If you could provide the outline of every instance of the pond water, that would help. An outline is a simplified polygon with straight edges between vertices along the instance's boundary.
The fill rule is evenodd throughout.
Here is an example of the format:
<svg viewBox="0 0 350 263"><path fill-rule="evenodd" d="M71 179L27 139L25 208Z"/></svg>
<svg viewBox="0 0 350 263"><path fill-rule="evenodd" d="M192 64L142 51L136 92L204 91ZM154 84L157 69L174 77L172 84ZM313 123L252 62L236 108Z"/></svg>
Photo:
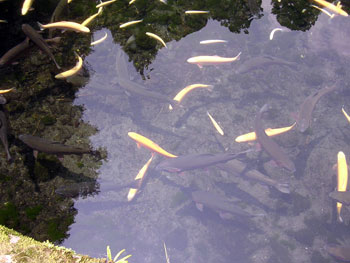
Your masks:
<svg viewBox="0 0 350 263"><path fill-rule="evenodd" d="M133 40L132 33L123 35L109 20L111 12L105 10L107 19L102 17L91 38L96 40L107 34L106 40L90 49L84 59L84 74L77 78L85 84L78 86L72 82L76 92L72 102L81 112L81 122L97 131L82 132L81 137L88 138L93 149L103 149L107 157L98 165L92 165L90 157L74 157L73 162L86 163L84 170L74 170L66 160L60 164L80 176L93 178L99 183L98 195L95 188L86 195L73 199L76 212L68 225L64 237L58 238L62 245L83 254L99 257L105 256L106 246L110 246L113 254L124 248L132 256L128 262L165 262L164 243L171 262L249 262L253 263L304 262L337 262L325 251L325 245L332 243L345 244L350 241L349 229L350 213L345 206L342 210L343 223L337 222L334 202L328 195L335 189L337 153L342 150L349 157L349 124L341 112L342 106L350 111L349 96L350 23L348 17L336 16L332 18L303 2L287 3L263 1L253 13L254 3L249 2L251 13L243 23L240 19L217 19L216 15L196 14L190 19L202 21L200 28L166 43L167 48L156 42L151 42L157 49L137 51L140 39ZM150 139L171 153L179 156L191 154L250 151L238 161L247 167L235 172L230 167L214 166L177 173L168 173L154 168L166 157L157 154L151 163L139 192L131 202L127 201L129 185L152 154L146 147L138 148L127 132L136 132ZM338 86L319 100L312 114L311 127L302 133L297 128L273 138L297 167L294 173L272 163L269 156L253 143L235 143L236 136L255 130L256 117L264 104L270 105L267 114L262 115L263 126L272 128L291 126L296 120L302 104L311 93L334 85ZM189 93L176 109L170 110L168 101L135 93L123 85L120 79L125 79L130 86L150 90L171 99L186 86L197 83L212 85L213 89L198 89ZM239 59L230 63L199 67L186 62L188 58L203 55L216 55L224 57L234 57L240 53ZM223 136L217 132L208 117L208 111L225 131ZM200 40L221 39L226 43L200 44ZM194 193L199 193L204 205L203 210L195 201ZM47 128L46 137L57 133L54 125ZM236 215L231 209L244 209L249 215ZM267 177L255 179L248 176L249 171ZM67 172L60 170L53 180L62 183L58 177ZM20 134L19 124L15 124L13 136ZM41 129L40 128L25 127L32 134ZM22 144L14 143L10 151L20 148ZM282 28L270 39L271 30ZM192 8L206 10L205 4ZM130 30L137 34L138 23ZM176 2L167 3L175 8ZM51 96L64 96L59 92ZM221 208L224 203L230 208Z"/></svg>

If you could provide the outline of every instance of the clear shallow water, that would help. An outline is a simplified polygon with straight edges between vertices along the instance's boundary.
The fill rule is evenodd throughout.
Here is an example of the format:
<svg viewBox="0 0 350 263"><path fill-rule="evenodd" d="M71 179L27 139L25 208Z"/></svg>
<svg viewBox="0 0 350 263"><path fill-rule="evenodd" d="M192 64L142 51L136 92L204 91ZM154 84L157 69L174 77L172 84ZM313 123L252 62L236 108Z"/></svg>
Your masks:
<svg viewBox="0 0 350 263"><path fill-rule="evenodd" d="M206 27L179 40L167 43L168 49L162 48L152 63L145 72L145 80L138 74L132 64L128 62L128 70L132 80L150 89L172 97L185 86L194 83L214 84L214 91L198 90L191 93L184 99L182 108L169 112L167 104L128 94L116 83L116 53L121 47L111 41L110 34L107 40L94 48L94 52L85 59L91 69L89 83L79 91L75 104L84 106L83 120L96 127L99 132L90 138L94 147L105 147L109 155L99 171L100 195L74 201L78 213L63 244L79 252L101 257L108 244L114 252L124 247L132 256L130 262L165 262L162 242L166 243L171 262L333 262L322 249L324 244L337 238L345 240L349 239L347 226L331 224L332 203L327 194L333 189L332 178L332 169L338 150L346 151L347 145L342 134L349 130L340 110L348 95L345 89L348 63L347 50L343 49L342 38L337 40L331 39L324 33L348 26L348 20L338 17L330 21L326 15L321 15L315 26L308 32L292 32L287 29L276 33L273 40L269 41L269 32L278 25L273 15L267 15L260 20L253 21L248 34L233 34L217 22L209 19ZM273 116L264 120L266 127L281 127L291 125L295 120L292 113L296 113L307 95L327 85L331 85L340 78L341 86L339 90L322 98L315 110L311 136L292 131L275 139L283 146L298 167L294 176L278 167L265 166L265 173L275 179L290 183L292 194L284 194L266 186L213 168L188 172L184 175L158 173L151 169L142 191L132 203L126 201L127 189L110 190L111 185L123 185L132 180L150 156L150 152L144 148L138 149L135 144L126 134L130 131L138 132L153 140L169 152L179 155L194 153L220 152L224 150L235 152L250 148L248 144L234 143L235 136L253 130L255 116L264 103L273 105ZM222 194L231 200L239 200L249 210L255 212L265 212L267 216L226 220L210 209L199 212L189 195L195 188ZM269 55L299 64L296 68L273 66L264 68L244 74L235 74L235 69L246 60L257 55ZM227 65L209 66L202 69L186 63L187 58L198 55L218 55L230 57L234 56L242 51L241 60ZM205 112L210 112L223 128L225 136L217 135ZM227 40L228 44L199 45L200 40L217 38ZM252 156L251 161L256 164L258 160L266 159L264 154ZM260 161L256 168L261 170L264 164ZM150 165L153 169L161 156ZM102 36L104 29L94 35ZM333 42L325 47L324 42Z"/></svg>

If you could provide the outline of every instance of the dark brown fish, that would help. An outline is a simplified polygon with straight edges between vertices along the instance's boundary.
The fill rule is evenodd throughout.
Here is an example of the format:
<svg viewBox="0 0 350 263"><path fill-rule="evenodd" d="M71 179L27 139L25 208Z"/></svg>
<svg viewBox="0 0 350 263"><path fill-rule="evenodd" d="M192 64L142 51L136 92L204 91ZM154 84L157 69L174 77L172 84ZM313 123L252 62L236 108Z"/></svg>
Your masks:
<svg viewBox="0 0 350 263"><path fill-rule="evenodd" d="M12 160L12 158L9 152L8 145L8 141L7 137L8 131L8 126L7 119L5 114L1 109L0 112L0 138L4 146L7 156L7 160L10 161Z"/></svg>
<svg viewBox="0 0 350 263"><path fill-rule="evenodd" d="M161 162L157 165L156 170L172 172L177 172L179 173L183 171L191 170L208 167L217 164L226 162L233 159L237 158L241 155L246 153L247 151L239 153L229 153L207 154L199 154L185 155L174 158L170 158L165 160Z"/></svg>
<svg viewBox="0 0 350 263"><path fill-rule="evenodd" d="M279 182L259 172L260 171L249 169L251 170L246 170L247 165L240 161L236 159L232 160L231 160L226 163L221 163L216 166L228 173L241 174L246 177L262 183L276 188L279 191L283 193L289 194L290 192L290 187L288 183L285 183Z"/></svg>
<svg viewBox="0 0 350 263"><path fill-rule="evenodd" d="M30 39L32 41L44 52L52 59L58 69L60 69L60 67L57 63L48 45L40 34L35 31L31 26L27 24L23 24L22 26L22 30Z"/></svg>
<svg viewBox="0 0 350 263"><path fill-rule="evenodd" d="M298 65L297 64L293 62L289 62L282 59L277 58L268 56L258 56L260 57L255 57L247 60L239 66L237 70L236 71L237 74L244 74L254 70L261 69L265 69L270 66L274 65L283 66L288 66L294 68Z"/></svg>
<svg viewBox="0 0 350 263"><path fill-rule="evenodd" d="M292 173L294 173L296 169L294 164L280 146L272 139L268 136L266 134L262 125L262 113L267 110L268 105L266 103L261 109L257 115L255 119L255 131L257 138L257 140L261 146L272 158L272 159Z"/></svg>
<svg viewBox="0 0 350 263"><path fill-rule="evenodd" d="M79 155L87 153L92 155L93 151L89 149L84 149L77 147L66 145L35 136L29 135L21 135L20 134L19 139L27 145L34 150L51 154L61 155L74 154Z"/></svg>
<svg viewBox="0 0 350 263"><path fill-rule="evenodd" d="M199 210L202 211L204 206L209 208L220 214L223 219L227 219L231 216L236 215L246 217L256 216L260 216L263 214L252 214L244 210L240 207L233 201L225 197L212 192L202 191L193 191L192 194L192 198L196 205Z"/></svg>
<svg viewBox="0 0 350 263"><path fill-rule="evenodd" d="M333 199L341 203L346 205L350 205L350 191L341 192L337 191L334 191L330 193L329 196Z"/></svg>
<svg viewBox="0 0 350 263"><path fill-rule="evenodd" d="M5 53L0 59L0 67L3 66L4 66L12 62L26 50L30 47L29 38L27 37L24 41L17 45L12 48Z"/></svg>
<svg viewBox="0 0 350 263"><path fill-rule="evenodd" d="M324 248L329 254L339 260L345 261L346 262L350 262L350 246L344 246L332 244L328 244L330 245L326 245Z"/></svg>
<svg viewBox="0 0 350 263"><path fill-rule="evenodd" d="M336 89L336 85L330 87L326 87L308 96L305 100L301 106L296 122L297 122L297 128L300 132L304 132L310 127L312 119L312 113L315 107L315 106L321 97L330 92Z"/></svg>

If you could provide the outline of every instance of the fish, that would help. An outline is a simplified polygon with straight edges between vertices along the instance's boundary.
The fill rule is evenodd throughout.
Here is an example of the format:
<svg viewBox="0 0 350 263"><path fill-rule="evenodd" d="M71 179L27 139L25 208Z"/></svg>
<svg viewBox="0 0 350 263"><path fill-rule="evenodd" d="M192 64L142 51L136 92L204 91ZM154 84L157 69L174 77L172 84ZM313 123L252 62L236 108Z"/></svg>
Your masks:
<svg viewBox="0 0 350 263"><path fill-rule="evenodd" d="M211 40L206 40L200 41L200 44L209 44L222 43L226 43L229 41L217 39L213 39Z"/></svg>
<svg viewBox="0 0 350 263"><path fill-rule="evenodd" d="M133 4L136 0L131 0L130 2L129 0L129 5Z"/></svg>
<svg viewBox="0 0 350 263"><path fill-rule="evenodd" d="M105 32L105 35L101 38L95 41L91 42L91 44L89 45L93 46L98 44L104 41L107 37L107 32Z"/></svg>
<svg viewBox="0 0 350 263"><path fill-rule="evenodd" d="M180 103L185 96L191 91L194 89L201 88L206 88L211 91L213 89L213 85L199 84L192 84L187 86L183 89L177 94L176 95L173 99L173 100L178 102ZM169 110L171 110L173 109L171 105L169 105Z"/></svg>
<svg viewBox="0 0 350 263"><path fill-rule="evenodd" d="M78 32L89 33L90 31L91 30L87 27L75 22L67 21L58 21L60 22L55 22L44 25L38 22L37 22L40 28L40 30L49 29L57 29L70 30Z"/></svg>
<svg viewBox="0 0 350 263"><path fill-rule="evenodd" d="M32 41L44 52L50 57L55 64L58 69L60 69L60 67L56 61L48 45L40 34L37 33L31 26L27 24L23 24L22 26L22 30L26 35Z"/></svg>
<svg viewBox="0 0 350 263"><path fill-rule="evenodd" d="M238 66L238 67L235 71L236 74L245 74L250 72L254 70L262 69L266 69L266 68L274 65L287 66L291 68L296 68L297 64L293 62L289 62L282 59L277 58L269 56L258 56L247 60Z"/></svg>
<svg viewBox="0 0 350 263"><path fill-rule="evenodd" d="M7 156L7 161L11 162L12 158L9 151L8 138L7 139L8 131L8 125L7 118L3 110L0 110L0 138L5 149Z"/></svg>
<svg viewBox="0 0 350 263"><path fill-rule="evenodd" d="M142 19L138 20L136 20L127 22L122 24L118 27L123 28L139 23L140 23L144 20Z"/></svg>
<svg viewBox="0 0 350 263"><path fill-rule="evenodd" d="M192 57L187 60L187 62L191 64L195 64L200 68L202 68L204 64L205 65L215 65L219 64L228 63L238 60L241 53L240 51L239 54L237 56L233 57L229 57L211 56L200 56Z"/></svg>
<svg viewBox="0 0 350 263"><path fill-rule="evenodd" d="M290 126L286 127L276 128L269 128L265 129L265 133L270 137L284 133L292 129L296 124L296 122ZM244 134L236 137L235 140L237 142L245 142L252 141L256 140L256 136L255 132L249 132L251 133Z"/></svg>
<svg viewBox="0 0 350 263"><path fill-rule="evenodd" d="M345 192L347 188L348 178L348 169L345 155L341 150L337 155L337 191L340 192ZM342 203L338 202L337 203L336 205L337 209L338 220L343 223L343 219L341 217L341 213Z"/></svg>
<svg viewBox="0 0 350 263"><path fill-rule="evenodd" d="M163 39L157 35L153 33L150 32L146 32L146 36L147 35L150 37L155 39L161 43L166 49L167 47L167 46Z"/></svg>
<svg viewBox="0 0 350 263"><path fill-rule="evenodd" d="M203 168L215 165L220 163L224 163L228 161L239 157L242 155L247 153L249 151L245 151L238 153L223 153L209 154L211 153L203 154L196 154L184 155L174 158L164 160L157 165L156 168L157 171L164 171L176 173L182 173L180 172L191 170Z"/></svg>
<svg viewBox="0 0 350 263"><path fill-rule="evenodd" d="M269 137L267 135L264 130L262 126L262 120L261 122L263 112L267 111L268 104L265 104L261 109L257 115L255 119L255 132L257 139L257 140L261 146L272 158L275 161L280 165L285 168L293 174L296 170L294 163L292 162L288 156L278 144Z"/></svg>
<svg viewBox="0 0 350 263"><path fill-rule="evenodd" d="M56 194L66 197L71 198L76 198L79 196L85 196L92 193L96 192L98 186L95 181L90 181L92 182L86 182L70 183L57 188L55 191Z"/></svg>
<svg viewBox="0 0 350 263"><path fill-rule="evenodd" d="M149 149L154 152L156 152L166 157L174 158L177 157L177 156L170 153L161 148L160 146L149 139L137 133L133 132L128 132L128 136L137 142L138 147L142 146L141 145Z"/></svg>
<svg viewBox="0 0 350 263"><path fill-rule="evenodd" d="M220 135L221 134L223 137L224 133L221 127L220 126L210 114L207 110L207 115L208 115L213 125Z"/></svg>
<svg viewBox="0 0 350 263"><path fill-rule="evenodd" d="M0 67L4 66L12 62L26 50L27 50L30 46L29 38L27 36L24 41L23 41L6 52L0 59Z"/></svg>
<svg viewBox="0 0 350 263"><path fill-rule="evenodd" d="M297 122L297 128L300 132L304 132L310 127L312 120L312 114L315 107L320 98L330 92L335 90L338 86L334 85L333 86L324 88L315 92L307 97L301 106L298 114L296 122Z"/></svg>
<svg viewBox="0 0 350 263"><path fill-rule="evenodd" d="M329 194L329 195L331 198L345 205L350 205L350 191L334 191Z"/></svg>
<svg viewBox="0 0 350 263"><path fill-rule="evenodd" d="M290 193L290 187L288 183L282 182L277 181L267 176L256 170L248 169L247 168L247 164L244 163L236 159L234 159L225 163L217 164L217 167L231 174L231 173L240 174L248 178L259 182L273 187L279 191L283 193L288 194Z"/></svg>
<svg viewBox="0 0 350 263"><path fill-rule="evenodd" d="M348 121L349 123L350 121L350 117L344 109L344 107L342 107L342 111L344 115Z"/></svg>
<svg viewBox="0 0 350 263"><path fill-rule="evenodd" d="M334 12L343 16L348 16L348 13L342 9L342 7L339 0L338 5L335 5L331 3L324 0L313 0L317 3L325 7Z"/></svg>
<svg viewBox="0 0 350 263"><path fill-rule="evenodd" d="M210 11L195 10L188 10L184 12L186 13L184 14L208 14L209 12Z"/></svg>
<svg viewBox="0 0 350 263"><path fill-rule="evenodd" d="M333 244L327 244L329 245L325 245L324 248L329 254L339 260L345 261L346 262L350 262L350 246L344 246Z"/></svg>
<svg viewBox="0 0 350 263"><path fill-rule="evenodd" d="M22 134L23 135L19 135L19 139L28 146L34 150L34 156L36 156L38 151L50 154L55 154L59 156L73 154L77 155L88 154L94 154L93 150L67 145L61 144L61 143L35 136Z"/></svg>
<svg viewBox="0 0 350 263"><path fill-rule="evenodd" d="M275 32L278 31L282 31L284 30L280 28L276 28L272 30L270 34L269 39L272 40Z"/></svg>
<svg viewBox="0 0 350 263"><path fill-rule="evenodd" d="M13 88L9 88L11 89L0 90L0 94L4 94L12 91L13 90L15 89Z"/></svg>
<svg viewBox="0 0 350 263"><path fill-rule="evenodd" d="M26 15L29 10L30 9L32 4L34 0L24 0L21 12L22 15Z"/></svg>
<svg viewBox="0 0 350 263"><path fill-rule="evenodd" d="M178 102L167 97L159 93L147 90L145 87L138 83L130 80L130 77L127 68L126 62L124 56L124 55L121 49L119 49L117 53L116 66L117 80L119 85L126 90L134 94L135 94L139 95L143 97L147 97L159 100L165 102L166 102L172 105L173 108L178 107Z"/></svg>
<svg viewBox="0 0 350 263"><path fill-rule="evenodd" d="M149 166L153 159L154 155L154 153L153 152L151 157L141 169L137 175L134 180L137 181L137 187L130 188L127 197L127 199L129 202L133 200L135 196L141 187L142 185L143 180L144 182L144 177L147 171Z"/></svg>
<svg viewBox="0 0 350 263"><path fill-rule="evenodd" d="M78 61L75 66L71 69L60 73L55 76L56 79L63 79L67 78L76 74L81 70L83 63L83 61L81 57L76 53L77 58L78 56Z"/></svg>
<svg viewBox="0 0 350 263"><path fill-rule="evenodd" d="M232 216L240 216L247 217L256 216L262 214L253 214L246 211L240 207L233 201L229 199L224 196L212 192L197 190L199 191L193 191L191 194L193 200L196 204L197 208L202 212L204 206L215 211L219 214L221 218L226 219L232 218Z"/></svg>
<svg viewBox="0 0 350 263"><path fill-rule="evenodd" d="M82 26L86 26L101 13L103 9L103 7L100 7L98 10L98 12L96 14L92 15L88 18L84 20L81 24Z"/></svg>
<svg viewBox="0 0 350 263"><path fill-rule="evenodd" d="M328 11L321 8L315 5L310 5L313 7L319 10L327 15L332 19L335 15L336 14L332 14L328 12Z"/></svg>
<svg viewBox="0 0 350 263"><path fill-rule="evenodd" d="M100 7L108 5L118 0L111 0L109 1L101 2L100 4L96 5L96 8L100 8Z"/></svg>
<svg viewBox="0 0 350 263"><path fill-rule="evenodd" d="M71 1L72 3L72 0L67 0L68 5Z"/></svg>

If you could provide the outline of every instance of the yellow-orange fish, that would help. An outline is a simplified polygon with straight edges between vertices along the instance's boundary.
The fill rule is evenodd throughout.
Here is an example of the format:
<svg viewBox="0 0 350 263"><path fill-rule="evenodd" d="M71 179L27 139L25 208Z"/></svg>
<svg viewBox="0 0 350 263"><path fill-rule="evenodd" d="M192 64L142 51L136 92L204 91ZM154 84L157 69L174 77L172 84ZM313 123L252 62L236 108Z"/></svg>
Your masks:
<svg viewBox="0 0 350 263"><path fill-rule="evenodd" d="M150 159L147 162L141 169L137 175L134 180L137 181L137 188L130 188L128 193L127 198L128 201L132 201L135 196L139 190L141 186L144 179L144 177L152 160L153 160L154 154L153 152L152 155Z"/></svg>
<svg viewBox="0 0 350 263"><path fill-rule="evenodd" d="M180 103L186 94L187 94L194 89L199 88L207 88L211 91L213 87L212 85L200 84L192 84L187 86L178 93L173 99L174 100L179 102ZM170 104L169 106L169 110L172 110L173 108Z"/></svg>
<svg viewBox="0 0 350 263"><path fill-rule="evenodd" d="M310 5L313 7L319 10L327 15L332 19L335 15L336 14L330 14L328 11L321 8L315 5Z"/></svg>
<svg viewBox="0 0 350 263"><path fill-rule="evenodd" d="M346 12L343 10L341 5L339 1L337 5L335 5L333 4L324 0L314 0L314 1L323 6L334 12L343 16L348 16L347 12Z"/></svg>
<svg viewBox="0 0 350 263"><path fill-rule="evenodd" d="M94 19L100 14L101 14L101 13L103 9L103 7L101 7L99 8L97 13L91 16L82 22L81 25L86 26Z"/></svg>
<svg viewBox="0 0 350 263"><path fill-rule="evenodd" d="M220 133L223 137L224 133L222 129L212 116L211 116L209 112L207 110L207 115L208 115L213 125L219 133L219 135Z"/></svg>
<svg viewBox="0 0 350 263"><path fill-rule="evenodd" d="M347 165L346 158L344 153L340 151L337 156L337 168L338 172L337 177L337 191L341 192L345 192L347 188L348 176L348 170ZM343 219L341 217L340 212L341 214L342 203L337 202L337 208L338 220L343 223Z"/></svg>
<svg viewBox="0 0 350 263"><path fill-rule="evenodd" d="M13 90L15 88L9 88L11 89L0 90L0 94L4 94L9 92Z"/></svg>
<svg viewBox="0 0 350 263"><path fill-rule="evenodd" d="M193 57L188 59L187 62L191 64L197 64L199 68L202 68L204 64L205 65L215 65L219 64L228 63L238 60L241 53L241 51L237 56L233 57L229 57L211 56L199 56Z"/></svg>
<svg viewBox="0 0 350 263"><path fill-rule="evenodd" d="M128 136L135 140L139 148L141 145L147 148L164 156L173 158L177 156L170 153L161 148L160 146L149 139L137 133L133 132L128 132Z"/></svg>
<svg viewBox="0 0 350 263"><path fill-rule="evenodd" d="M107 33L105 31L105 35L101 38L95 41L91 42L91 44L89 45L93 46L98 44L104 41L107 37Z"/></svg>
<svg viewBox="0 0 350 263"><path fill-rule="evenodd" d="M23 3L22 9L21 12L22 15L26 15L29 10L30 9L32 4L34 0L25 0Z"/></svg>
<svg viewBox="0 0 350 263"><path fill-rule="evenodd" d="M265 133L269 136L271 137L272 136L278 135L282 133L286 132L292 129L296 124L295 122L294 124L288 127L276 128L275 129L269 128L265 129ZM237 137L236 137L235 141L238 142L245 142L252 141L256 140L256 136L255 132L249 132L251 133L244 134Z"/></svg>
<svg viewBox="0 0 350 263"><path fill-rule="evenodd" d="M342 111L347 120L350 122L350 117L344 109L342 106Z"/></svg>
<svg viewBox="0 0 350 263"><path fill-rule="evenodd" d="M55 78L58 79L64 79L74 75L79 72L82 67L83 63L83 61L81 57L77 54L75 55L78 57L78 61L75 66L71 69L56 75Z"/></svg>
<svg viewBox="0 0 350 263"><path fill-rule="evenodd" d="M153 33L149 32L146 32L146 36L147 35L150 37L155 39L161 43L162 43L163 46L167 48L167 46L163 39L157 35Z"/></svg>
<svg viewBox="0 0 350 263"><path fill-rule="evenodd" d="M118 0L111 0L109 1L101 2L100 4L96 5L96 8L100 8L100 7L108 5Z"/></svg>

